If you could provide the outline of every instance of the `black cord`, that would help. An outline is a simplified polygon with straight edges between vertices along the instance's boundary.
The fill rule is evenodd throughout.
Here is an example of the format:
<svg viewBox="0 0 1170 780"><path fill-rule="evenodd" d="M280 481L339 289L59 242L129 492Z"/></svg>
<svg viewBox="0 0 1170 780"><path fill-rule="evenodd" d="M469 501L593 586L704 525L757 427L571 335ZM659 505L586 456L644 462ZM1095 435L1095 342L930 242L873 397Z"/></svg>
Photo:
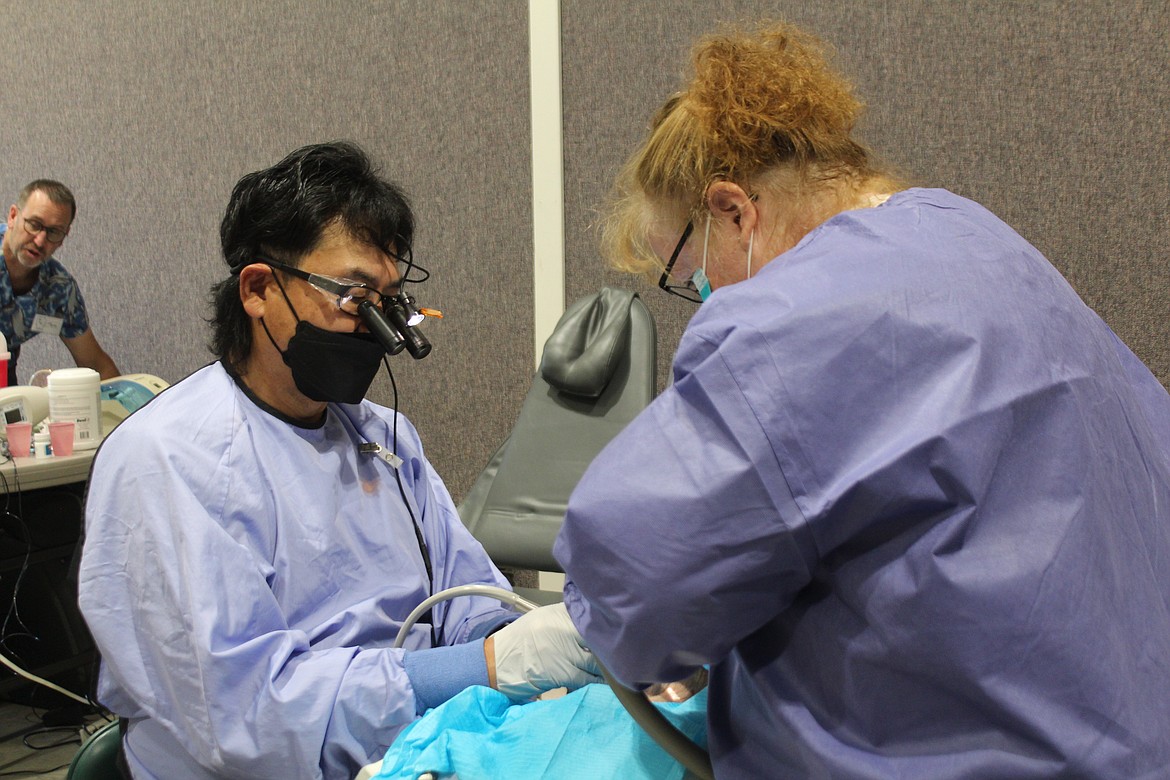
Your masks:
<svg viewBox="0 0 1170 780"><path fill-rule="evenodd" d="M31 632L19 614L18 597L31 561L32 545L28 528L23 518L23 505L16 459L8 455L13 465L13 483L10 488L6 475L3 476L5 491L5 504L0 517L13 520L20 524L24 545L24 558L13 587L12 597L3 621L0 625L0 648L11 654L16 655L7 645L9 638L24 637L39 641L38 637ZM9 623L14 617L17 628L10 634ZM16 512L11 511L14 492L16 497Z"/></svg>
<svg viewBox="0 0 1170 780"><path fill-rule="evenodd" d="M56 749L83 742L76 727L39 727L26 730L0 738L0 742L6 742L20 736L23 747L33 751L42 751ZM15 770L0 772L0 777L19 777L42 776L62 770L69 766L72 760L54 767L23 770ZM68 739L59 740L53 743L40 745L29 741L31 737L59 732L70 735ZM32 757L19 758L7 764L9 766ZM35 718L35 708L30 708L33 712Z"/></svg>
<svg viewBox="0 0 1170 780"><path fill-rule="evenodd" d="M421 524L414 514L401 479L400 466L392 468L401 497L410 517L424 565L428 581L427 594L428 599L434 592L434 575L427 544L421 528ZM391 451L397 460L399 398L396 383L387 356L382 357L392 387L393 410ZM434 608L425 613L430 623L432 647L439 647L438 636L434 616Z"/></svg>
<svg viewBox="0 0 1170 780"><path fill-rule="evenodd" d="M414 261L412 249L400 235L396 240L397 245L404 246L403 250L397 253L388 252L395 260L405 265L405 269L400 276L400 284L425 282L430 276L430 271ZM416 270L421 273L420 277L411 277L411 273Z"/></svg>
<svg viewBox="0 0 1170 780"><path fill-rule="evenodd" d="M0 777L19 777L40 776L49 773L58 771L69 767L71 762L68 762L51 768L46 769L26 770L20 770L5 772L0 772Z"/></svg>
<svg viewBox="0 0 1170 780"><path fill-rule="evenodd" d="M0 652L4 653L6 658L18 667L24 668L27 664L20 654L8 646L9 640L17 638L26 638L38 643L42 640L24 622L19 611L18 598L23 584L30 567L33 546L30 532L23 515L23 494L21 490L16 461L9 452L4 458L13 463L13 480L10 486L6 473L0 472L0 478L5 490L4 508L0 510L0 519L9 519L19 524L23 538L18 540L24 542L24 557L14 585L11 600L0 627ZM100 708L87 693L85 697L91 708ZM16 511L12 512L12 502L14 493L16 497ZM9 632L9 624L14 618L15 624L13 631ZM40 684L29 679L29 683Z"/></svg>
<svg viewBox="0 0 1170 780"><path fill-rule="evenodd" d="M26 747L35 751L48 750L74 743L80 744L81 740L78 727L55 726L43 728L27 733L22 738L22 744ZM55 734L62 733L69 735L66 739L47 744L39 745L31 743L29 738L44 735Z"/></svg>

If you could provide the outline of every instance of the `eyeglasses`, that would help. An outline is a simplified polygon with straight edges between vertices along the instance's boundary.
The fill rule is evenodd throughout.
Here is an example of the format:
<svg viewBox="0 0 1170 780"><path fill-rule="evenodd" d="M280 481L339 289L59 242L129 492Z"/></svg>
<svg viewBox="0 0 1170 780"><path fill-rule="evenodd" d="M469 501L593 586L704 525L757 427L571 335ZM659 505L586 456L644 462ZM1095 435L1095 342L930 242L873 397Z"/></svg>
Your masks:
<svg viewBox="0 0 1170 780"><path fill-rule="evenodd" d="M68 234L68 229L64 228L46 226L43 222L35 218L27 218L21 213L24 228L30 235L35 236L42 232L44 232L48 240L52 243L59 243L63 241Z"/></svg>
<svg viewBox="0 0 1170 780"><path fill-rule="evenodd" d="M670 277L671 272L682 250L693 230L693 221L689 221L686 226L675 248L672 253L658 282L658 287L666 292L696 303L702 303L702 298L689 279L685 284L670 284Z"/></svg>
<svg viewBox="0 0 1170 780"><path fill-rule="evenodd" d="M353 280L310 273L262 256L261 261L273 268L305 281L320 291L336 298L336 304L342 312L355 316L359 315L359 306L367 300L385 312L397 295L387 295L365 284Z"/></svg>

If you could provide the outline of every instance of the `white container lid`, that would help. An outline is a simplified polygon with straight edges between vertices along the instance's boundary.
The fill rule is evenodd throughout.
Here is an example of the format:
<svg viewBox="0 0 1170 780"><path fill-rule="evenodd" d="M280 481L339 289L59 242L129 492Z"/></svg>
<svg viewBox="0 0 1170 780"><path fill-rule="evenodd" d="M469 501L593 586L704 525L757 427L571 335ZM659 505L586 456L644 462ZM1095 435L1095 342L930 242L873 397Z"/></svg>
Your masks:
<svg viewBox="0 0 1170 780"><path fill-rule="evenodd" d="M100 373L90 368L66 368L52 371L48 378L48 389L61 386L72 386L100 384Z"/></svg>

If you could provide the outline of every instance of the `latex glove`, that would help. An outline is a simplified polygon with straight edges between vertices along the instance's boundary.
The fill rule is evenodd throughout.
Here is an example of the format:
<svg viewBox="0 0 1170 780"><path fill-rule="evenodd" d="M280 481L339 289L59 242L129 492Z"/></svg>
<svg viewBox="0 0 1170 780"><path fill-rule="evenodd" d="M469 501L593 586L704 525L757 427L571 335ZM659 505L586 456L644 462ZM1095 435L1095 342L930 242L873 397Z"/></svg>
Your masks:
<svg viewBox="0 0 1170 780"><path fill-rule="evenodd" d="M555 604L532 610L488 637L484 645L490 685L515 701L526 701L546 691L562 687L572 690L593 682L602 682L600 667L573 624L563 604Z"/></svg>

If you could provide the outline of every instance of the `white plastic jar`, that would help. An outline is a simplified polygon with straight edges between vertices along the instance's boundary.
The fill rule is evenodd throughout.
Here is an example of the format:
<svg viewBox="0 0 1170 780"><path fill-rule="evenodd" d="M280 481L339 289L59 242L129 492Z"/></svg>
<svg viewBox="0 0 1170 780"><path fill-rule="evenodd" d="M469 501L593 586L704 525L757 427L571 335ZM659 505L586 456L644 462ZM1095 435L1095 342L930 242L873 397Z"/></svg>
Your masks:
<svg viewBox="0 0 1170 780"><path fill-rule="evenodd" d="M74 450L86 450L96 448L101 440L101 421L100 376L97 371L89 368L68 368L51 371L48 378L48 387L50 418L55 421L74 421Z"/></svg>

